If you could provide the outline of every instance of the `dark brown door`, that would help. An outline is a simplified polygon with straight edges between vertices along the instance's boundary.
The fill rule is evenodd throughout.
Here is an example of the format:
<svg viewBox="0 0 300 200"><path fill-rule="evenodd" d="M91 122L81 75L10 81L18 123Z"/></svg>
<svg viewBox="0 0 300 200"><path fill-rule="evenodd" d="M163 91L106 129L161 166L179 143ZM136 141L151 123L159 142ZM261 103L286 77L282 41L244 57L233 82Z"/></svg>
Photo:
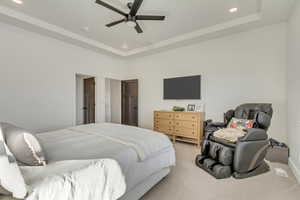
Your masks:
<svg viewBox="0 0 300 200"><path fill-rule="evenodd" d="M89 79L84 79L84 124L95 123L95 78L87 78Z"/></svg>
<svg viewBox="0 0 300 200"><path fill-rule="evenodd" d="M138 80L125 80L127 81L122 81L122 124L134 126L138 126Z"/></svg>

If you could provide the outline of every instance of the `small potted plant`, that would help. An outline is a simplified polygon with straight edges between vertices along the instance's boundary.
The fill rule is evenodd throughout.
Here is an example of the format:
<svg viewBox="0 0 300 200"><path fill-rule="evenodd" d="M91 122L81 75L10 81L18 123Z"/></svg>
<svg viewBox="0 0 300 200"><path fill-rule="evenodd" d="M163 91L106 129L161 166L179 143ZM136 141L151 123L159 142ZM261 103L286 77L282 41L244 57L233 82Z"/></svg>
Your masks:
<svg viewBox="0 0 300 200"><path fill-rule="evenodd" d="M177 106L173 106L173 111L177 112L181 112L185 111L185 108L183 107Z"/></svg>

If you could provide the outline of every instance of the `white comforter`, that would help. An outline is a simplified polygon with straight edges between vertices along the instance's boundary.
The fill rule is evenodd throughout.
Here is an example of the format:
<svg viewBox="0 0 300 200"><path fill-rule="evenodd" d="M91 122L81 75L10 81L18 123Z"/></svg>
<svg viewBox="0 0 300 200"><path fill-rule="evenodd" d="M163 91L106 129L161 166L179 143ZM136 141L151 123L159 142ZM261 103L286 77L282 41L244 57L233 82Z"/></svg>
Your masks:
<svg viewBox="0 0 300 200"><path fill-rule="evenodd" d="M33 190L30 194L25 200L96 200L115 200L122 196L125 193L126 189L125 179L122 173L121 169L119 165L116 161L109 159L104 159L102 160L92 161L87 165L78 170L58 175L51 176L43 180L35 185Z"/></svg>
<svg viewBox="0 0 300 200"><path fill-rule="evenodd" d="M160 152L173 146L172 144L167 136L163 134L149 130L131 126L127 126L119 124L109 123L99 123L97 124L93 124L83 125L69 128L66 130L71 131L80 132L85 134L90 135L101 137L118 143L132 147L136 152L140 159L140 161L143 161L154 155L155 153Z"/></svg>

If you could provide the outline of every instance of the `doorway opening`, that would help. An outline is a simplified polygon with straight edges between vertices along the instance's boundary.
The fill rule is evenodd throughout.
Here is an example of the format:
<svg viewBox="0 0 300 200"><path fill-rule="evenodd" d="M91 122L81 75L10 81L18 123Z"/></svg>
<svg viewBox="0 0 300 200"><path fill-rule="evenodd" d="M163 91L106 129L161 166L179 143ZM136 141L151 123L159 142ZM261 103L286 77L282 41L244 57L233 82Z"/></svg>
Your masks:
<svg viewBox="0 0 300 200"><path fill-rule="evenodd" d="M95 111L96 105L96 84L95 77L87 75L77 74L76 75L76 125L95 123L96 113L96 109Z"/></svg>
<svg viewBox="0 0 300 200"><path fill-rule="evenodd" d="M105 78L105 122L115 123L133 126L138 126L138 80L118 80L109 78Z"/></svg>
<svg viewBox="0 0 300 200"><path fill-rule="evenodd" d="M105 78L105 121L111 123L116 123L121 124L121 81L119 80L109 78Z"/></svg>
<svg viewBox="0 0 300 200"><path fill-rule="evenodd" d="M136 80L126 80L122 81L122 124L134 126L138 126L138 80L134 79Z"/></svg>

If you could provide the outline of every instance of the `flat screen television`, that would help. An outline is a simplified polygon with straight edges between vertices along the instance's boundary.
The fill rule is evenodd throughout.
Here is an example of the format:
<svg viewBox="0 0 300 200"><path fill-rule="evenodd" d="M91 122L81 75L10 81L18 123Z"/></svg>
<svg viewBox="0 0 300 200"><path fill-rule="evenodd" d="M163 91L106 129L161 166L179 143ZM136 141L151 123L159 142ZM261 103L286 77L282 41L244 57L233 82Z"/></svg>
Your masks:
<svg viewBox="0 0 300 200"><path fill-rule="evenodd" d="M202 76L198 75L197 76L193 76L183 77L174 78L164 79L164 93L163 95L165 100L172 99L177 100L175 99L179 100L188 99L186 100L195 99L201 99L201 77Z"/></svg>

